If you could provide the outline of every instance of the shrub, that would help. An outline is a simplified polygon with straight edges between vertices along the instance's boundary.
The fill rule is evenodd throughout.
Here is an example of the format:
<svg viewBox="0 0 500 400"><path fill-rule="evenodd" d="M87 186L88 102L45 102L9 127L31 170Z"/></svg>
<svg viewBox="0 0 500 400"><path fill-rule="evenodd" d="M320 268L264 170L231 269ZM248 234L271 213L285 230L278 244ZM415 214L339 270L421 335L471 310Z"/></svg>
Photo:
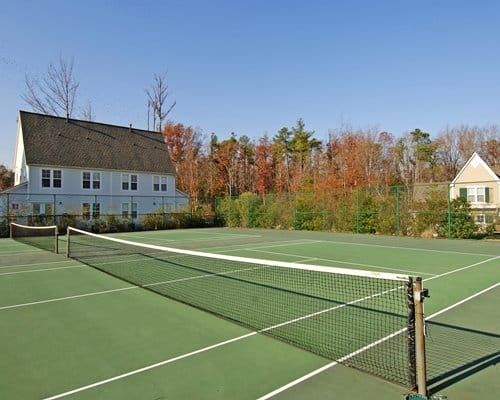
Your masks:
<svg viewBox="0 0 500 400"><path fill-rule="evenodd" d="M446 231L447 221L442 221L441 233L443 236L447 236L451 238L473 238L476 234L478 230L478 226L475 223L471 214L470 205L465 199L459 197L451 201L450 206L450 217L449 232Z"/></svg>

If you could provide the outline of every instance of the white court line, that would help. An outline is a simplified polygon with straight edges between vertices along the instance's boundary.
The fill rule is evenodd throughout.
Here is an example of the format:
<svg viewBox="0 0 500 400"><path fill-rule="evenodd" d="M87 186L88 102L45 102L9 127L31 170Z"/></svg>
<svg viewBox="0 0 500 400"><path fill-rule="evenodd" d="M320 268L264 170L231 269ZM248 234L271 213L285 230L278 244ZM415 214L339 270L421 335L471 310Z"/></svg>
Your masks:
<svg viewBox="0 0 500 400"><path fill-rule="evenodd" d="M0 276L20 274L29 273L41 272L59 270L64 269L79 268L83 268L88 266L82 265L74 265L72 266L57 267L51 268L38 269L32 270L18 271L10 272L0 273Z"/></svg>
<svg viewBox="0 0 500 400"><path fill-rule="evenodd" d="M330 262L334 263L367 268L382 269L392 271L402 272L414 274L419 276L422 275L427 275L434 276L437 274L426 273L418 271L398 269L399 268L392 268L376 265L357 263L350 262L338 260L329 259L314 257L316 258L310 258L311 261L314 260ZM259 252L268 254L289 256L307 258L304 256L295 255L284 253L267 251L256 249L246 249L246 251ZM306 262L305 260L303 261L297 261L300 262Z"/></svg>
<svg viewBox="0 0 500 400"><path fill-rule="evenodd" d="M263 237L262 235L248 234L229 233L223 232L209 232L202 230L196 230L194 232L206 235L216 235L228 237L243 238L247 238L251 237L258 238Z"/></svg>
<svg viewBox="0 0 500 400"><path fill-rule="evenodd" d="M344 242L334 241L322 240L322 242L327 243L339 244L343 245L362 246L382 248L387 248L391 249L404 250L418 251L439 253L452 254L456 254L476 256L482 256L491 257L496 255L490 254L475 253L465 252L460 252L449 250L426 249L422 248L417 248L397 246L382 245L363 243Z"/></svg>
<svg viewBox="0 0 500 400"><path fill-rule="evenodd" d="M321 259L315 257L311 257L307 258L308 257L302 257L305 259L297 261L294 261L292 262L298 264L303 263L307 263L317 261Z"/></svg>
<svg viewBox="0 0 500 400"><path fill-rule="evenodd" d="M201 275L164 281L141 285L142 286L137 285L116 289L107 290L105 291L93 292L85 294L64 297L38 301L34 302L24 303L0 307L0 310L24 307L29 306L48 303L73 299L117 292L119 291L131 289L144 288L187 281L192 280L228 275L241 272L249 271L266 267L264 266L259 266L257 267L253 267L222 272L220 273L212 273ZM88 266L82 265L83 268Z"/></svg>
<svg viewBox="0 0 500 400"><path fill-rule="evenodd" d="M450 271L434 276L430 278L424 279L424 281L432 280L438 278L459 272L488 262L498 259L500 259L500 256L496 256L470 265Z"/></svg>
<svg viewBox="0 0 500 400"><path fill-rule="evenodd" d="M284 246L288 245L287 243L299 245L304 244L324 243L333 244L356 246L360 246L382 248L401 250L419 251L435 253L454 254L466 255L473 256L480 256L491 257L496 255L490 254L477 253L465 252L460 252L449 250L443 250L431 249L419 248L396 246L382 245L363 243L344 242L323 240L315 239L296 239L284 242L280 241L275 243L285 243ZM264 248L275 247L276 246L267 244L263 246L256 246L249 249L241 249L239 250L244 250L259 249ZM209 250L213 248L220 248L218 247L201 248L200 250ZM303 243L293 243L293 241L300 241ZM238 249L234 249L236 252Z"/></svg>
<svg viewBox="0 0 500 400"><path fill-rule="evenodd" d="M45 300L26 303L4 306L0 307L0 310L3 310L24 307L34 305L44 304L49 303L67 300L104 294L127 290L134 289L138 288L138 286L129 286L127 287L114 289L102 291L83 294L64 297L60 298L56 298Z"/></svg>
<svg viewBox="0 0 500 400"><path fill-rule="evenodd" d="M297 240L271 242L269 242L265 245L261 246L256 246L248 248L249 247L235 247L238 246L246 246L246 244L242 244L230 246L225 246L223 247L219 246L200 248L201 251L217 249L223 249L224 253L228 252L237 251L251 251L260 249L280 247L298 246L317 243L321 243L321 241L313 240L308 240L306 241L297 239ZM234 247L230 249L227 247Z"/></svg>
<svg viewBox="0 0 500 400"><path fill-rule="evenodd" d="M17 251L3 251L1 252L2 256L7 256L7 257L23 255L30 254L44 253L47 254L47 251L45 250L40 249L36 249L31 246L30 247L30 251L25 250Z"/></svg>
<svg viewBox="0 0 500 400"><path fill-rule="evenodd" d="M499 286L500 286L500 282L497 282L497 283L493 285L462 300L435 313L426 318L426 320L429 320L456 307L461 305Z"/></svg>
<svg viewBox="0 0 500 400"><path fill-rule="evenodd" d="M25 267L33 266L37 265L49 265L63 263L73 262L75 260L66 260L62 261L56 261L40 263L20 264L15 264L4 266L0 266L0 269L8 268Z"/></svg>
<svg viewBox="0 0 500 400"><path fill-rule="evenodd" d="M249 238L261 238L263 235L238 234L220 233L211 233L211 235L216 235L220 237L214 238L206 238L208 239L200 238L193 238L187 239L185 238L169 239L163 236L163 237L159 234L154 237L153 235L149 236L145 236L127 235L129 234L121 235L117 235L117 237L125 237L129 239L127 240L139 238L158 241L178 242L193 241L202 240L202 241L211 239L218 240L222 240L230 238L237 238L235 239L242 238L242 239ZM198 233L202 233L205 235L210 234L206 232L195 232Z"/></svg>

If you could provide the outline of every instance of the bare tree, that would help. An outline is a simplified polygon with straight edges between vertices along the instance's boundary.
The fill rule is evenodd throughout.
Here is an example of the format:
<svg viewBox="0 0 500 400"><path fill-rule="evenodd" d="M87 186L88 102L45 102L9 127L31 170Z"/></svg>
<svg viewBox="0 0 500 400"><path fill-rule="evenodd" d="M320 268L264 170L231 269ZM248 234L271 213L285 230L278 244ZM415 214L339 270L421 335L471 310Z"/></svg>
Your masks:
<svg viewBox="0 0 500 400"><path fill-rule="evenodd" d="M162 131L164 120L176 104L175 100L165 111L167 97L169 96L168 87L166 83L166 78L165 74L161 75L155 73L154 78L154 83L151 88L151 90L146 90L146 94L148 99L148 128L149 126L150 111L153 115L153 126L158 132Z"/></svg>
<svg viewBox="0 0 500 400"><path fill-rule="evenodd" d="M25 75L26 92L21 95L21 98L36 111L45 114L71 117L74 109L77 92L80 83L75 80L73 73L73 68L74 62L73 58L68 62L61 57L57 66L51 63L48 68L45 76L41 80Z"/></svg>
<svg viewBox="0 0 500 400"><path fill-rule="evenodd" d="M95 115L92 106L90 102L87 102L82 110L82 111L81 115L83 119L89 121L94 121L95 119Z"/></svg>

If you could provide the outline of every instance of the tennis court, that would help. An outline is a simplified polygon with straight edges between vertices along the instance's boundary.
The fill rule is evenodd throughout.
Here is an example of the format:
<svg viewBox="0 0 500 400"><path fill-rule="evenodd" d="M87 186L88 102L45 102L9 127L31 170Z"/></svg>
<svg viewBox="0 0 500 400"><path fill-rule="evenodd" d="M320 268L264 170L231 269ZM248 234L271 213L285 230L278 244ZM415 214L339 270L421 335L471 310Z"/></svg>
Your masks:
<svg viewBox="0 0 500 400"><path fill-rule="evenodd" d="M72 245L81 262L8 239L1 239L0 244L0 398L13 399L290 399L317 398L328 399L401 399L408 390L403 386L358 370L365 367L348 368L325 357L241 325L155 293L90 267L98 256L110 249L97 243ZM428 381L432 393L447 395L449 399L494 399L500 391L498 364L500 353L500 321L498 307L500 291L500 246L499 242L433 240L311 232L211 228L112 234L108 236L137 242L216 254L339 268L422 277L431 297L426 300ZM182 290L200 292L202 288L191 283L202 279L182 277L175 284ZM216 286L206 302L216 299L218 293L234 292L238 298L238 287ZM155 268L142 285L155 285L155 279L164 279ZM60 254L65 252L65 237L59 237ZM380 330L379 318L366 329ZM113 258L107 265L123 264L123 259ZM382 358L380 370L393 368ZM380 314L396 314L384 309Z"/></svg>

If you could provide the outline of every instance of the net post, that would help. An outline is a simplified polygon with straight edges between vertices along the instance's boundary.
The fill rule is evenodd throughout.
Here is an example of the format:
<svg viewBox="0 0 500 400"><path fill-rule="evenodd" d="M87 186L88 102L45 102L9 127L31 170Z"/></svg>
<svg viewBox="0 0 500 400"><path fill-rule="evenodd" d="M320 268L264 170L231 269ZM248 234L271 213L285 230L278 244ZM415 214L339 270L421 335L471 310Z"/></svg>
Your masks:
<svg viewBox="0 0 500 400"><path fill-rule="evenodd" d="M13 226L12 222L10 223L9 224L9 233L10 239L13 239L13 230L12 226Z"/></svg>
<svg viewBox="0 0 500 400"><path fill-rule="evenodd" d="M415 302L415 353L416 373L418 394L425 396L427 396L426 356L425 349L425 322L424 317L423 304L425 297L428 297L428 293L426 289L423 289L422 282L422 277L417 277L415 283L415 288L414 292Z"/></svg>
<svg viewBox="0 0 500 400"><path fill-rule="evenodd" d="M58 240L58 229L56 226L55 231L55 254L58 254L59 253L58 249L59 251Z"/></svg>
<svg viewBox="0 0 500 400"><path fill-rule="evenodd" d="M70 256L70 228L68 225L67 229L66 238L66 257L69 258Z"/></svg>
<svg viewBox="0 0 500 400"><path fill-rule="evenodd" d="M408 371L409 387L415 392L417 387L416 374L415 349L415 307L414 284L413 278L409 276L409 280L406 284L406 300L408 312L407 321L407 340L408 362Z"/></svg>

